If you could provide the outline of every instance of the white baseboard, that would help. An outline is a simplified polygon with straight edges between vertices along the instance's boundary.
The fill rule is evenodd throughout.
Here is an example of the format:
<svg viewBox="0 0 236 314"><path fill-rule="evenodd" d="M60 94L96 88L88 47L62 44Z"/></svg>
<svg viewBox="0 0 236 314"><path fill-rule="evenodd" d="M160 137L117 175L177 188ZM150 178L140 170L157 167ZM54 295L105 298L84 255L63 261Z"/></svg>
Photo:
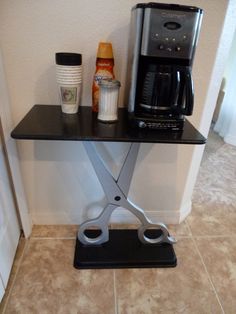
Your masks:
<svg viewBox="0 0 236 314"><path fill-rule="evenodd" d="M180 213L177 211L146 211L145 214L153 223L157 223L161 222L165 224L177 224L179 223ZM136 223L138 222L137 218L126 210L122 209L118 211L113 213L112 217L111 218L111 223Z"/></svg>
<svg viewBox="0 0 236 314"><path fill-rule="evenodd" d="M179 222L177 223L180 223L184 221L191 212L192 208L192 202L191 200L186 204L184 205L186 206L182 206L181 210L178 212L180 213L179 218Z"/></svg>
<svg viewBox="0 0 236 314"><path fill-rule="evenodd" d="M178 211L146 211L145 214L153 223L157 223L161 222L165 224L179 224L188 216L191 211L191 201L185 207ZM54 213L32 213L33 224L43 224L47 225L51 224L55 225L56 224L81 224L83 221L79 217L74 214L70 215L63 213L58 213L52 212ZM114 211L110 219L110 223L127 224L137 223L139 222L137 218L127 210L122 208L118 208L118 209ZM94 212L94 218L96 215Z"/></svg>
<svg viewBox="0 0 236 314"><path fill-rule="evenodd" d="M227 135L224 137L224 141L229 144L236 146L236 136L231 135Z"/></svg>

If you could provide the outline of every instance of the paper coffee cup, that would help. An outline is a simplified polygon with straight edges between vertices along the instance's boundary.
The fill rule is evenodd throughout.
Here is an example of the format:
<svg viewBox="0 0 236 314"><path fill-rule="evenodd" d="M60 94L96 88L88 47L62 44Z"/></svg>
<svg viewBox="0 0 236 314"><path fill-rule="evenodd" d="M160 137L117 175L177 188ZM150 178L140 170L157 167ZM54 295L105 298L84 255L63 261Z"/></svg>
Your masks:
<svg viewBox="0 0 236 314"><path fill-rule="evenodd" d="M56 78L58 86L59 92L62 111L63 113L72 114L77 113L80 101L82 81L82 58L81 54L71 53L56 53Z"/></svg>
<svg viewBox="0 0 236 314"><path fill-rule="evenodd" d="M72 114L74 114L78 112L79 103L80 99L81 89L81 83L79 84L66 84L68 85L63 84L59 84L59 92L62 110L63 113Z"/></svg>

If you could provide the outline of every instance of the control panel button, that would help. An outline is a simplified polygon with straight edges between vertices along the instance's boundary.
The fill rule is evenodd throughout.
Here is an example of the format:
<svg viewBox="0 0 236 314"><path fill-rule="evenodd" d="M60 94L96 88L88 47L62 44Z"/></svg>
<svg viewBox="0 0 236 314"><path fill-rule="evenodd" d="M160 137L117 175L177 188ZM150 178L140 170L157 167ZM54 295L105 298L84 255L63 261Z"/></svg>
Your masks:
<svg viewBox="0 0 236 314"><path fill-rule="evenodd" d="M175 51L181 51L181 47L177 46L175 47Z"/></svg>
<svg viewBox="0 0 236 314"><path fill-rule="evenodd" d="M172 50L172 48L171 47L167 47L166 50L166 51L171 52Z"/></svg>
<svg viewBox="0 0 236 314"><path fill-rule="evenodd" d="M159 38L159 34L157 33L153 33L152 36L153 41L154 40L158 40Z"/></svg>
<svg viewBox="0 0 236 314"><path fill-rule="evenodd" d="M164 27L168 29L169 30L176 30L180 28L181 28L181 24L180 24L176 22L166 22L164 25Z"/></svg>
<svg viewBox="0 0 236 314"><path fill-rule="evenodd" d="M160 44L158 48L160 49L158 50L164 50L165 46L164 48L164 45Z"/></svg>
<svg viewBox="0 0 236 314"><path fill-rule="evenodd" d="M138 126L141 128L145 128L147 126L145 122L143 121L139 121Z"/></svg>

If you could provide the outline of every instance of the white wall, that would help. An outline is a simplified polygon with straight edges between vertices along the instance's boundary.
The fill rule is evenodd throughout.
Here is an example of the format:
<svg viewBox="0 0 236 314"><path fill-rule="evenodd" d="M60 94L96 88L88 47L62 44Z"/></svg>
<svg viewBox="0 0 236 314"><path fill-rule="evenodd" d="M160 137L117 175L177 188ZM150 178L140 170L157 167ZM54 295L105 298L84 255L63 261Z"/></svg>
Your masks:
<svg viewBox="0 0 236 314"><path fill-rule="evenodd" d="M58 104L54 67L54 53L60 51L71 51L83 53L84 79L82 105L91 105L91 87L95 64L97 44L102 40L112 41L115 55L115 72L122 85L119 105L123 105L123 100L127 54L128 32L131 7L138 1L124 0L107 0L93 1L71 0L32 1L2 0L0 4L0 36L12 107L14 121L16 124L35 103ZM96 203L104 204L104 196L81 142L67 142L19 141L18 145L25 186L30 210L34 223L79 223L88 216L94 216L97 208ZM145 208L149 216L167 222L177 223L191 210L191 195L200 162L203 146L196 148L186 145L142 144L130 190L130 199L139 206ZM195 107L191 122L207 134L220 81L218 77L214 85L209 85L213 70L221 73L221 64L214 64L227 6L230 2L226 0L173 0L173 2L198 6L204 9L204 15L201 34L195 58L193 73L195 84ZM103 144L112 161L108 164L116 174L127 150L127 144ZM221 63L226 60L227 46L221 54ZM207 105L207 119L202 123L202 115ZM119 214L114 214L113 219L124 219Z"/></svg>
<svg viewBox="0 0 236 314"><path fill-rule="evenodd" d="M236 109L235 105L236 91L235 86L236 64L236 30L235 30L232 44L229 56L224 74L225 81L224 92L224 97L222 101L221 106L219 113L218 118L214 127L214 130L219 133L220 136L222 136L225 142L230 144L236 146Z"/></svg>
<svg viewBox="0 0 236 314"><path fill-rule="evenodd" d="M2 139L4 137L5 149L7 153L10 170L11 178L12 182L14 186L15 206L18 213L19 223L24 233L25 237L28 237L31 233L31 225L32 225L28 209L27 202L25 195L24 187L22 183L22 178L18 156L17 148L15 140L11 138L10 134L13 127L12 116L9 103L8 91L5 76L4 68L1 51L0 49L0 118L2 123L1 126L0 134L2 130ZM15 228L12 223L12 228Z"/></svg>

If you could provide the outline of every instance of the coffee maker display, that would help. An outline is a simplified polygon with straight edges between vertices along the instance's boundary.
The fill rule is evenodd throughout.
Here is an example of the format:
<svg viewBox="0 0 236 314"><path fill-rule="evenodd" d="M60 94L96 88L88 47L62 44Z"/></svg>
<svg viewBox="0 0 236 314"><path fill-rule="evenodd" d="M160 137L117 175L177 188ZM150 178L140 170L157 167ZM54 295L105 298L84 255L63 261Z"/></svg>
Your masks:
<svg viewBox="0 0 236 314"><path fill-rule="evenodd" d="M185 115L191 115L193 110L194 100L194 95L191 71L202 18L202 10L196 7L172 4L150 3L139 3L132 9L131 18L131 28L129 44L128 79L129 104L128 105L129 117L132 124L141 128L157 129L164 130L183 130Z"/></svg>

